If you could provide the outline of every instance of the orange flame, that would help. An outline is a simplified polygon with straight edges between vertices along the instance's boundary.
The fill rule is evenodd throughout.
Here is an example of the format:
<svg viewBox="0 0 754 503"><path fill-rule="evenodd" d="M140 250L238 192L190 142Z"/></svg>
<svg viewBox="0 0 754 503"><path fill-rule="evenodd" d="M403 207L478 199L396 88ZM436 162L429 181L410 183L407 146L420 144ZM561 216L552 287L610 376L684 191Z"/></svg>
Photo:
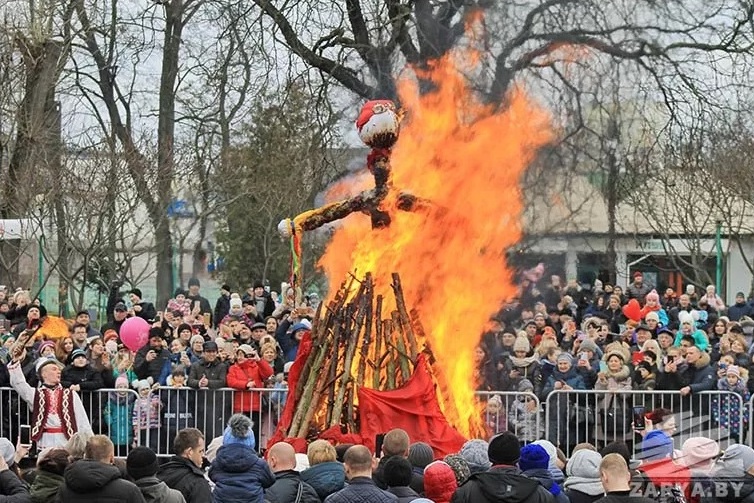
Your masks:
<svg viewBox="0 0 754 503"><path fill-rule="evenodd" d="M518 88L508 95L505 106L498 110L477 100L450 56L432 65L421 77L432 80L438 87L431 94L420 95L416 80L404 79L398 84L401 101L408 113L391 159L393 190L383 206L391 214L392 222L388 228L371 230L369 218L363 215L351 216L339 227L320 262L332 284L336 285L351 272L373 272L377 292L389 300L391 272L400 273L408 306L417 308L437 362L449 387L443 409L449 422L466 436L479 434L482 426L475 396L473 352L490 317L500 308L502 301L516 294L512 274L506 265L505 252L520 240L522 201L519 184L522 175L539 148L552 139L548 114L536 106ZM403 212L396 208L397 194L405 191L431 202L431 209L419 212Z"/></svg>

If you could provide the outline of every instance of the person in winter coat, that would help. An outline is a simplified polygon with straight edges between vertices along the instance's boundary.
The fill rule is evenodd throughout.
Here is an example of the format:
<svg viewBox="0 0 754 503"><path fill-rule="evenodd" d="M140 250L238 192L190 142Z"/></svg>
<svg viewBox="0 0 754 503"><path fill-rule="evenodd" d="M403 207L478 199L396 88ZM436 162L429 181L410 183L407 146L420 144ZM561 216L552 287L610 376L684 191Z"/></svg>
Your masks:
<svg viewBox="0 0 754 503"><path fill-rule="evenodd" d="M652 313L656 313L658 317L658 325L661 327L668 326L669 322L669 318L667 312L662 307L659 296L656 290L653 289L646 295L645 300L646 302L644 306L640 311L642 319L646 319L647 314Z"/></svg>
<svg viewBox="0 0 754 503"><path fill-rule="evenodd" d="M108 393L108 400L103 413L104 420L108 427L109 436L113 443L118 456L125 456L133 441L132 411L134 396L128 392L128 382L126 374L122 374L116 380L115 388L119 391L112 391Z"/></svg>
<svg viewBox="0 0 754 503"><path fill-rule="evenodd" d="M604 495L604 490L600 478L599 467L603 457L598 452L588 449L582 449L573 453L566 466L566 479L563 485L564 492L571 503L592 503Z"/></svg>
<svg viewBox="0 0 754 503"><path fill-rule="evenodd" d="M227 284L223 284L220 289L220 295L216 302L213 314L214 328L217 329L220 323L230 312L230 303L231 289Z"/></svg>
<svg viewBox="0 0 754 503"><path fill-rule="evenodd" d="M355 445L348 448L344 456L344 462L345 472L349 482L343 489L330 495L325 499L323 503L353 503L359 501L374 503L397 503L397 497L379 488L372 479L372 453L364 445Z"/></svg>
<svg viewBox="0 0 754 503"><path fill-rule="evenodd" d="M294 449L290 444L279 442L271 447L267 455L270 467L275 477L275 482L265 490L265 499L270 503L288 503L292 502L305 503L320 503L320 499L313 487L302 481L299 473L294 469L296 465L296 454Z"/></svg>
<svg viewBox="0 0 754 503"><path fill-rule="evenodd" d="M630 404L629 395L617 395L613 393L602 394L598 404L598 417L595 434L597 440L604 440L615 436L619 437L629 435L633 438L633 433L630 429L630 420L626 423L626 418L630 411ZM631 391L632 385L630 371L625 361L626 355L618 350L612 350L605 355L606 369L598 374L598 379L594 389L604 391Z"/></svg>
<svg viewBox="0 0 754 503"><path fill-rule="evenodd" d="M684 336L691 336L694 340L694 345L703 351L707 350L709 343L708 337L704 332L696 327L694 317L691 312L679 312L679 317L680 327L676 334L674 342L674 346L681 346L681 341Z"/></svg>
<svg viewBox="0 0 754 503"><path fill-rule="evenodd" d="M88 417L90 418L94 432L100 430L101 406L100 396L96 391L104 387L104 382L102 373L95 370L89 365L85 350L75 349L70 356L70 363L63 371L61 375L61 385L65 388L71 388L80 393L81 399Z"/></svg>
<svg viewBox="0 0 754 503"><path fill-rule="evenodd" d="M750 446L739 444L731 444L726 449L716 465L714 476L717 491L711 500L715 503L754 503L754 450Z"/></svg>
<svg viewBox="0 0 754 503"><path fill-rule="evenodd" d="M509 355L504 364L506 368L504 372L508 374L508 390L516 390L521 380L527 379L533 383L538 380L539 368L539 360L536 355L530 356L531 346L528 339L525 334L521 334L516 339L513 346L513 354Z"/></svg>
<svg viewBox="0 0 754 503"><path fill-rule="evenodd" d="M308 445L307 456L310 467L301 473L301 480L312 486L321 500L343 488L345 484L345 473L343 465L337 462L337 454L335 448L326 440L319 439Z"/></svg>
<svg viewBox="0 0 754 503"><path fill-rule="evenodd" d="M256 350L248 345L244 344L238 347L236 355L236 362L230 366L227 376L227 386L237 390L233 397L233 413L244 413L255 416L253 429L255 438L259 438L260 432L259 426L261 422L261 398L259 392L247 391L254 388L263 388L267 379L273 375L273 370L267 362L260 358Z"/></svg>
<svg viewBox="0 0 754 503"><path fill-rule="evenodd" d="M556 394L549 396L552 391L584 390L585 386L582 378L573 364L573 357L568 353L561 353L557 358L557 365L550 376L542 391L541 398L547 402L547 407L551 407L549 422L550 441L556 445L575 445L578 441L578 437L569 425L572 407L571 398L566 394Z"/></svg>
<svg viewBox="0 0 754 503"><path fill-rule="evenodd" d="M409 487L412 476L412 468L411 464L407 459L397 456L393 456L385 463L384 478L385 482L388 487L387 492L396 496L399 503L410 503L421 496Z"/></svg>
<svg viewBox="0 0 754 503"><path fill-rule="evenodd" d="M730 321L738 321L744 317L752 317L754 314L754 309L747 302L743 292L737 292L735 299L735 303L728 307L727 315Z"/></svg>
<svg viewBox="0 0 754 503"><path fill-rule="evenodd" d="M688 366L682 377L683 382L687 384L679 390L681 395L691 402L691 410L696 414L707 413L709 402L708 397L703 395L699 398L693 397L694 394L704 391L710 391L715 389L717 382L715 370L710 364L710 357L708 353L704 352L697 346L691 346L687 349L686 360ZM689 409L688 405L685 410Z"/></svg>
<svg viewBox="0 0 754 503"><path fill-rule="evenodd" d="M156 478L156 474L159 468L157 457L153 451L147 447L140 446L133 449L128 455L126 462L126 468L128 475L132 478L144 497L146 503L185 503L185 499L179 491L170 488L162 481Z"/></svg>
<svg viewBox="0 0 754 503"><path fill-rule="evenodd" d="M527 393L533 393L534 387L530 381L524 379L519 384L518 392L523 394L516 396L515 400L511 403L508 415L508 425L522 442L527 443L537 440L539 436L539 421L540 411L539 404L535 398Z"/></svg>
<svg viewBox="0 0 754 503"><path fill-rule="evenodd" d="M742 381L740 368L732 364L725 369L725 376L719 379L717 383L717 389L726 393L713 396L712 401L712 412L713 420L717 421L720 427L728 429L730 436L738 441L748 422L748 411L745 406L749 400L749 393L745 383ZM744 414L744 424L740 423L742 403L747 413ZM736 397L730 395L731 393L740 396L740 400Z"/></svg>
<svg viewBox="0 0 754 503"><path fill-rule="evenodd" d="M28 503L31 501L29 491L27 487L19 477L19 471L16 462L16 450L12 443L5 438L0 438L0 470L0 501L4 503Z"/></svg>
<svg viewBox="0 0 754 503"><path fill-rule="evenodd" d="M522 475L516 465L520 457L520 446L518 438L510 432L506 432L491 439L487 455L494 466L486 472L472 474L468 480L456 490L450 503L520 503L525 501L529 503L555 503L554 498L550 492L541 485L538 481Z"/></svg>
<svg viewBox="0 0 754 503"><path fill-rule="evenodd" d="M149 331L149 340L147 344L137 351L134 360L134 371L139 379L146 379L150 376L154 382L158 382L163 369L170 356L169 350L163 346L164 334L163 328L158 327L152 327Z"/></svg>
<svg viewBox="0 0 754 503"><path fill-rule="evenodd" d="M140 289L134 288L129 293L129 297L132 307L133 315L141 318L150 323L157 317L157 312L153 304L142 299L142 293Z"/></svg>
<svg viewBox="0 0 754 503"><path fill-rule="evenodd" d="M209 469L209 479L216 484L212 496L212 503L264 503L264 491L275 483L275 477L266 461L258 457L256 453L256 441L252 427L252 420L242 414L234 414L229 420L223 436L223 443Z"/></svg>
<svg viewBox="0 0 754 503"><path fill-rule="evenodd" d="M73 462L64 472L64 484L59 490L56 502L61 503L113 503L117 502L128 503L146 503L140 491L134 484L123 479L121 471L114 465L114 447L109 438L103 435L95 435L87 443L84 459Z"/></svg>
<svg viewBox="0 0 754 503"><path fill-rule="evenodd" d="M639 468L638 480L641 484L642 494L649 495L657 495L660 503L678 503L684 500L691 501L693 487L690 486L691 474L688 468L673 461L673 440L667 433L661 430L653 430L648 432L642 441L640 450L637 454L643 462ZM646 426L652 427L650 419Z"/></svg>
<svg viewBox="0 0 754 503"><path fill-rule="evenodd" d="M64 483L63 475L66 468L70 463L69 453L64 448L50 448L41 452L38 458L36 468L36 475L30 489L31 503L47 503L54 501L60 488Z"/></svg>
<svg viewBox="0 0 754 503"><path fill-rule="evenodd" d="M196 422L208 438L216 438L225 429L224 418L229 417L232 404L231 391L221 391L226 385L228 368L226 364L220 361L217 342L212 341L206 341L203 348L202 360L191 365L187 381L187 385L195 390L195 401L197 408Z"/></svg>
<svg viewBox="0 0 754 503"><path fill-rule="evenodd" d="M554 481L548 469L549 463L549 455L542 446L534 444L529 444L521 448L520 457L518 465L525 476L532 478L536 480L553 495L557 503L569 503L568 497L563 493L562 489L558 483Z"/></svg>
<svg viewBox="0 0 754 503"><path fill-rule="evenodd" d="M174 455L168 462L161 466L157 474L158 478L166 483L170 488L175 489L182 493L187 503L209 503L212 499L210 487L202 469L205 446L205 441L202 432L194 428L187 428L178 432L173 443Z"/></svg>

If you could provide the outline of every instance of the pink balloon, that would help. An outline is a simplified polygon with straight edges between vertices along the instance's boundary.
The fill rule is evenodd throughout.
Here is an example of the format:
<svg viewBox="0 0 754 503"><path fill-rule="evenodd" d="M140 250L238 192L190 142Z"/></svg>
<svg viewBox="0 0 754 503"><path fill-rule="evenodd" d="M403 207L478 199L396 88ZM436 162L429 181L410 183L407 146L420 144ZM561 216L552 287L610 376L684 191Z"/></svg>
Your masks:
<svg viewBox="0 0 754 503"><path fill-rule="evenodd" d="M137 316L126 319L120 329L119 335L122 343L132 351L136 352L145 345L147 344L150 327L147 321Z"/></svg>

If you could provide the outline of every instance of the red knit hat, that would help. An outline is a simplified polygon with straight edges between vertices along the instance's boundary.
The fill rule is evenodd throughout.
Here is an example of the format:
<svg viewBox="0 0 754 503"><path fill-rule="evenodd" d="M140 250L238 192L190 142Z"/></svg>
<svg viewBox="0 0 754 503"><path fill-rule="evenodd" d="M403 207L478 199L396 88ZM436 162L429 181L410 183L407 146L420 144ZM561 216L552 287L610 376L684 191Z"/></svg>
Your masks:
<svg viewBox="0 0 754 503"><path fill-rule="evenodd" d="M424 471L424 482L425 496L435 502L440 503L449 502L458 486L454 471L448 464L443 461L435 461L427 466Z"/></svg>

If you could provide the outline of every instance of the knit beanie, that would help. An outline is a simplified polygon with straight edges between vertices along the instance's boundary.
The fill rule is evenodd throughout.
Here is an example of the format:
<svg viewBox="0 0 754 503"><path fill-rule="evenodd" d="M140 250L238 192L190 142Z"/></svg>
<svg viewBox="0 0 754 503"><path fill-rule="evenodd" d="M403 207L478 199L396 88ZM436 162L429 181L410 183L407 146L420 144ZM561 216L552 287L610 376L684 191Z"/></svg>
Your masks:
<svg viewBox="0 0 754 503"><path fill-rule="evenodd" d="M128 384L128 379L127 375L124 373L118 376L115 381L115 388L123 387L124 385L127 389L129 382Z"/></svg>
<svg viewBox="0 0 754 503"><path fill-rule="evenodd" d="M727 366L726 375L735 375L735 376L740 378L741 377L740 373L740 369L737 365L732 365L728 367Z"/></svg>
<svg viewBox="0 0 754 503"><path fill-rule="evenodd" d="M527 353L531 350L531 346L529 341L526 336L518 336L515 340L513 347L513 352L519 351L523 351Z"/></svg>
<svg viewBox="0 0 754 503"><path fill-rule="evenodd" d="M528 392L532 392L534 391L534 387L532 382L528 379L525 378L520 380L517 388L518 392L523 393Z"/></svg>
<svg viewBox="0 0 754 503"><path fill-rule="evenodd" d="M451 454L446 456L443 460L446 463L452 468L456 477L457 485L460 486L471 476L471 471L467 462L460 454Z"/></svg>
<svg viewBox="0 0 754 503"><path fill-rule="evenodd" d="M424 471L424 491L427 498L433 501L450 501L458 486L456 480L455 474L451 467L442 461L435 461L427 466Z"/></svg>
<svg viewBox="0 0 754 503"><path fill-rule="evenodd" d="M431 446L423 442L417 442L410 445L409 450L408 459L412 466L423 469L434 460L434 454Z"/></svg>
<svg viewBox="0 0 754 503"><path fill-rule="evenodd" d="M520 453L519 468L523 471L534 469L548 469L550 458L548 453L541 445L529 444L521 448Z"/></svg>
<svg viewBox="0 0 754 503"><path fill-rule="evenodd" d="M596 343L592 340L590 339L586 339L580 344L579 349L581 351L590 351L594 353L597 353L598 348Z"/></svg>
<svg viewBox="0 0 754 503"><path fill-rule="evenodd" d="M651 311L646 314L644 318L645 321L654 320L654 321L659 323L659 316L657 312L655 311Z"/></svg>
<svg viewBox="0 0 754 503"><path fill-rule="evenodd" d="M489 445L486 441L479 439L473 439L465 442L459 453L466 461L472 473L477 473L487 471L492 465L488 456Z"/></svg>
<svg viewBox="0 0 754 503"><path fill-rule="evenodd" d="M126 464L127 473L132 479L137 480L155 475L159 469L159 465L156 454L149 448L142 445L131 450L127 457Z"/></svg>
<svg viewBox="0 0 754 503"><path fill-rule="evenodd" d="M244 445L252 449L256 449L256 441L252 427L253 423L250 418L242 414L234 414L229 419L228 424L223 434L223 446L234 444L239 444Z"/></svg>
<svg viewBox="0 0 754 503"><path fill-rule="evenodd" d="M557 362L565 361L569 363L569 364L573 364L573 358L571 354L566 352L562 352L557 358Z"/></svg>
<svg viewBox="0 0 754 503"><path fill-rule="evenodd" d="M519 461L521 448L518 438L512 432L505 432L492 438L489 444L488 451L488 457L492 465L506 465L513 466Z"/></svg>

